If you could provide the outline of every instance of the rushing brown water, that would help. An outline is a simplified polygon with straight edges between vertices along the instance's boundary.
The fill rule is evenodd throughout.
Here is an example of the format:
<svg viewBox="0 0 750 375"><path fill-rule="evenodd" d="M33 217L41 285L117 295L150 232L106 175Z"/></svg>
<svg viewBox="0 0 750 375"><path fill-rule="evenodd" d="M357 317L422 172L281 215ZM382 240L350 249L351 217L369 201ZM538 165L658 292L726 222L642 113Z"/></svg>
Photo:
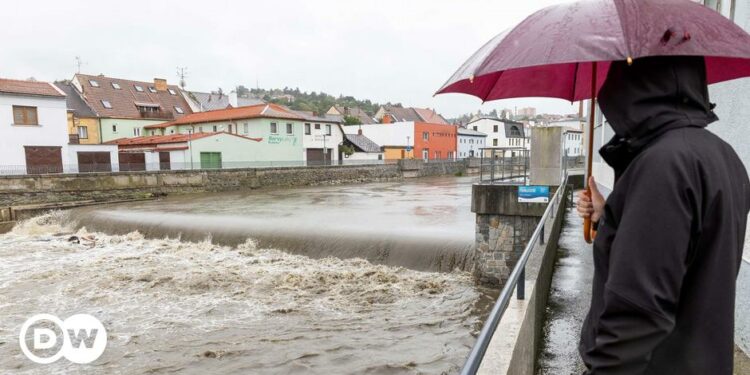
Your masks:
<svg viewBox="0 0 750 375"><path fill-rule="evenodd" d="M0 373L44 374L55 373L159 374L164 373L235 374L333 374L456 373L468 353L482 316L479 306L482 295L465 271L427 272L369 262L360 258L309 257L260 246L252 238L236 245L215 244L208 240L191 242L165 238L147 238L137 231L124 234L93 233L96 241L78 244L66 241L72 233L82 238L91 234L87 229L76 226L74 213L45 215L23 223L0 239ZM63 359L51 365L36 365L24 357L18 346L18 328L30 316L43 312L65 317L84 312L98 317L107 329L109 340L104 355L91 365L74 365ZM470 184L462 180L446 193L465 190Z"/></svg>

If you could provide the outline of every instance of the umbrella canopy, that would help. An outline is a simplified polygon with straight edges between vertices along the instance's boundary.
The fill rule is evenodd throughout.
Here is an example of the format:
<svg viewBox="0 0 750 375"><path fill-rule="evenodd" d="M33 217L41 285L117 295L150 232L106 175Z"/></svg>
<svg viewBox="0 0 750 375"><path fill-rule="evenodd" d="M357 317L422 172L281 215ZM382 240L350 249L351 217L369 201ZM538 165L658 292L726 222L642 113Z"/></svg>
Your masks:
<svg viewBox="0 0 750 375"><path fill-rule="evenodd" d="M594 97L605 78L611 61L636 59L640 57L667 55L682 55L705 56L708 82L713 83L750 76L750 35L722 15L700 4L687 0L591 0L552 6L536 12L515 27L501 33L478 50L435 94L464 93L479 97L483 101L521 97L551 97L575 101ZM598 62L595 75L593 62ZM597 83L592 91L592 80Z"/></svg>

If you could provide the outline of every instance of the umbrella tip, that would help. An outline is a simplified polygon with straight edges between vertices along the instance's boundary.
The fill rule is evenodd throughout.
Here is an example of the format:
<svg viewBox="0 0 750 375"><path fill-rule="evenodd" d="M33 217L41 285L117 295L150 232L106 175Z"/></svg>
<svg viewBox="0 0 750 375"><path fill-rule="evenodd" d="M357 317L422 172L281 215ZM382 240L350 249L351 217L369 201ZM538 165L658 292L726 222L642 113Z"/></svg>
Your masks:
<svg viewBox="0 0 750 375"><path fill-rule="evenodd" d="M631 56L628 56L627 58L627 62L628 66L631 66L633 64L633 60Z"/></svg>
<svg viewBox="0 0 750 375"><path fill-rule="evenodd" d="M473 83L475 78L474 74L470 74L469 77L470 84L471 83Z"/></svg>

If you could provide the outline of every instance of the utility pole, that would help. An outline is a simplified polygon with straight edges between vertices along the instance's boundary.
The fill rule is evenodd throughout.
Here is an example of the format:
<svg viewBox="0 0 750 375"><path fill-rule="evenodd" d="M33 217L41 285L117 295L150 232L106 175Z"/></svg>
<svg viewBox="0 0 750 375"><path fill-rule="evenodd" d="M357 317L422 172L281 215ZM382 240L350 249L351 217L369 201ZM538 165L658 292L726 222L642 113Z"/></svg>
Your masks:
<svg viewBox="0 0 750 375"><path fill-rule="evenodd" d="M177 67L177 76L180 78L179 83L180 86L184 91L186 84L185 78L188 76L187 70L187 67Z"/></svg>

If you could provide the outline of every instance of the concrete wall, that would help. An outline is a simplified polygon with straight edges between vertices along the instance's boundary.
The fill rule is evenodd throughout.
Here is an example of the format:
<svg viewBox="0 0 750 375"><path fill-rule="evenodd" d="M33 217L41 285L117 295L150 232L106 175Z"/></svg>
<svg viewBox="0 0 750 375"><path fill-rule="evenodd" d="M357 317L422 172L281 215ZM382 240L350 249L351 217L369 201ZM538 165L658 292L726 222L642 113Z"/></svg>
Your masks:
<svg viewBox="0 0 750 375"><path fill-rule="evenodd" d="M0 207L30 204L84 200L94 200L101 201L140 198L153 195L222 191L232 191L265 187L275 187L370 182L400 179L404 177L404 172L398 164L381 164L383 165L301 167L245 169L124 172L110 173L19 176L0 176ZM413 172L420 176L451 174L466 171L466 162L457 161L425 166L417 166Z"/></svg>
<svg viewBox="0 0 750 375"><path fill-rule="evenodd" d="M562 177L562 162L563 128L559 127L536 127L532 129L531 138L530 177L530 185L558 185Z"/></svg>

